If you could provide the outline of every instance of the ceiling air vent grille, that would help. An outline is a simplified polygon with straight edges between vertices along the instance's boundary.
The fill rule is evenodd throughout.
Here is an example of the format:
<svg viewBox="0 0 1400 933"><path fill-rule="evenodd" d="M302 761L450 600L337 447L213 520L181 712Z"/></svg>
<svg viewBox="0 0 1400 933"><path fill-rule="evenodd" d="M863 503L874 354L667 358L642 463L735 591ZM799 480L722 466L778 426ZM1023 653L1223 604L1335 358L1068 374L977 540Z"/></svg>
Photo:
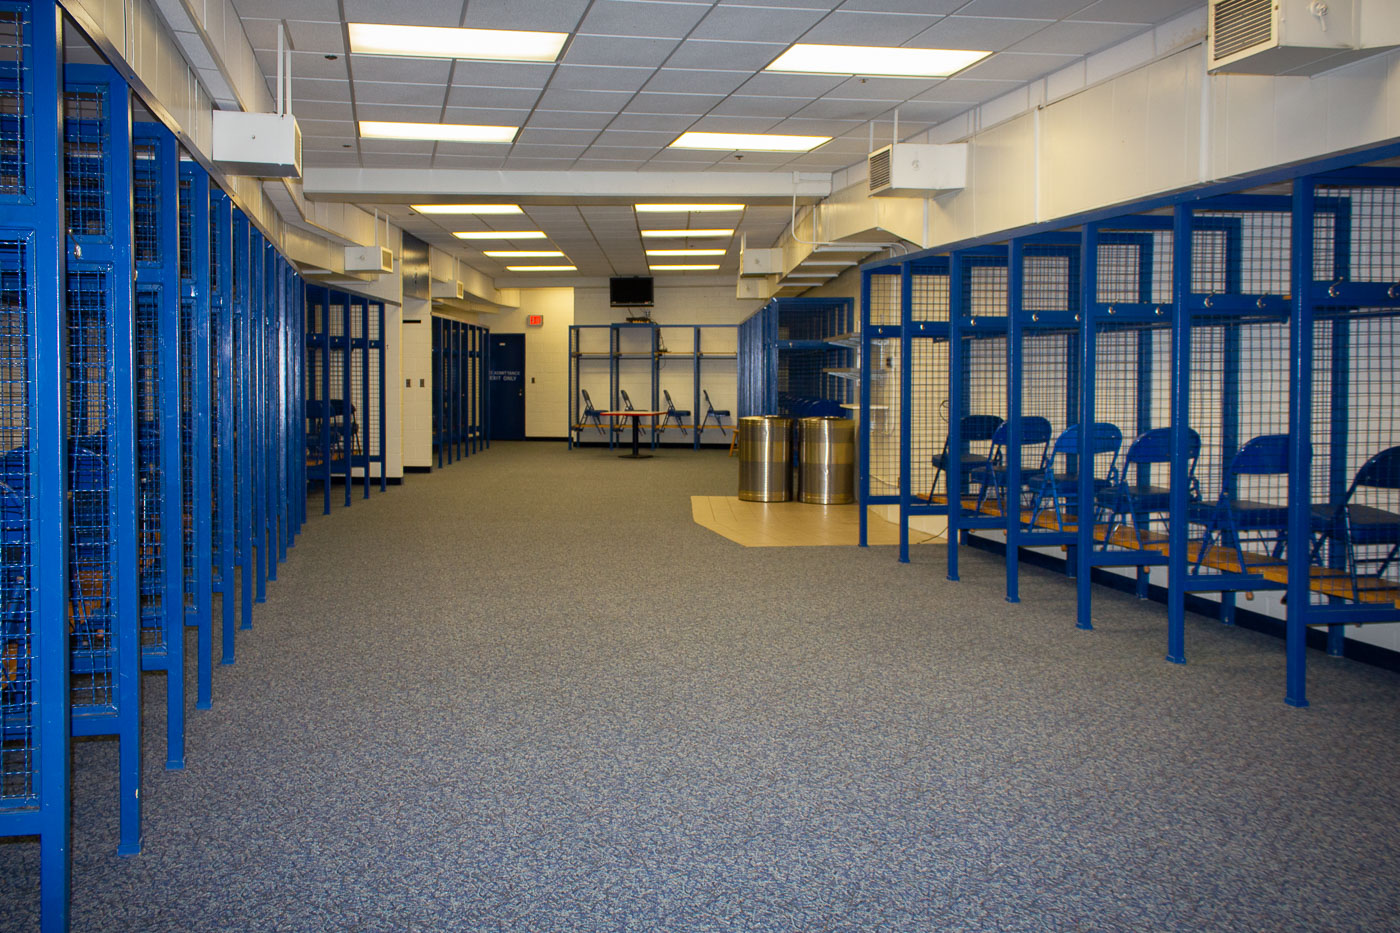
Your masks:
<svg viewBox="0 0 1400 933"><path fill-rule="evenodd" d="M1234 54L1261 44L1270 42L1273 37L1274 19L1273 12L1274 0L1217 0L1211 7L1213 44L1212 57L1218 61Z"/></svg>
<svg viewBox="0 0 1400 933"><path fill-rule="evenodd" d="M868 155L868 190L872 192L880 191L890 187L892 179L892 147L887 146Z"/></svg>

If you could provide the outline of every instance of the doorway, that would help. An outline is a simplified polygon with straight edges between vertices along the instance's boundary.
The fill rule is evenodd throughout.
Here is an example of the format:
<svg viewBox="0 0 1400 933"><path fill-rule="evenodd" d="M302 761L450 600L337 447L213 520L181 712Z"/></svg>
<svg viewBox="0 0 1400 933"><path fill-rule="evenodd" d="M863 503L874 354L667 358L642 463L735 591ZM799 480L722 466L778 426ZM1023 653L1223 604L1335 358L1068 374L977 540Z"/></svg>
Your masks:
<svg viewBox="0 0 1400 933"><path fill-rule="evenodd" d="M525 391L524 387L525 349L524 334L493 334L489 338L491 342L489 382L490 394L491 440L523 440L525 436Z"/></svg>

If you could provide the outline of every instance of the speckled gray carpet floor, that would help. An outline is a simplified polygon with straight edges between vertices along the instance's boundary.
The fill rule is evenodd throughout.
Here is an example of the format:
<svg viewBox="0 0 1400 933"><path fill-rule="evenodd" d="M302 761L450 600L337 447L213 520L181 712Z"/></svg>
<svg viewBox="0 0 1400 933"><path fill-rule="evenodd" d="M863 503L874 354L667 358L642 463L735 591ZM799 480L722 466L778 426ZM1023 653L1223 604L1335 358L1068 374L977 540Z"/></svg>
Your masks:
<svg viewBox="0 0 1400 933"><path fill-rule="evenodd" d="M644 463L552 444L498 444L489 452L310 522L238 646L238 664L217 669L213 711L190 713L187 771L164 772L160 680L148 679L144 854L117 859L112 744L88 740L74 750L73 918L76 931L477 931L1387 930L1400 926L1400 676L1313 653L1310 710L1284 706L1282 643L1194 616L1188 624L1189 666L1167 665L1162 607L1099 590L1096 632L1076 631L1070 580L1027 568L1019 606L1003 602L999 558L965 551L962 583L944 581L941 547L915 548L913 565L899 565L892 549L744 549L691 524L689 496L731 494L737 463L718 452L667 451ZM0 843L0 930L34 925L37 845Z"/></svg>

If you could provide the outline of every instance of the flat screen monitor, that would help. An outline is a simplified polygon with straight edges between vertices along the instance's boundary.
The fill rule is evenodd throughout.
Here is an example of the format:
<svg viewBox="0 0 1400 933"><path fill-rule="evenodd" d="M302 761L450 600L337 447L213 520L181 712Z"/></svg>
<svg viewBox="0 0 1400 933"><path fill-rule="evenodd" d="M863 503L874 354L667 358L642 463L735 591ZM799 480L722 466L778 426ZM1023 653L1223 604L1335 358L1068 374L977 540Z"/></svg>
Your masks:
<svg viewBox="0 0 1400 933"><path fill-rule="evenodd" d="M654 302L653 277L632 276L630 277L610 277L610 306L615 307L652 307Z"/></svg>

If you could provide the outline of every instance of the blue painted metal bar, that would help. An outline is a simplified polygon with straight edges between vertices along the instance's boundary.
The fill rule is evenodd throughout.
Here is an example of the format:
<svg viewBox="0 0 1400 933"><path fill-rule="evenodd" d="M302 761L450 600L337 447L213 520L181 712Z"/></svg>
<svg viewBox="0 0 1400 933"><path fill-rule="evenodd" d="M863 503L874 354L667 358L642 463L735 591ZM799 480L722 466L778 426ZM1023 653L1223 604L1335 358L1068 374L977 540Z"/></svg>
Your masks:
<svg viewBox="0 0 1400 933"><path fill-rule="evenodd" d="M872 366L871 285L870 272L861 274L860 295L860 350L861 368L859 376L859 472L858 481L859 547L868 547L868 514L870 503L870 476L871 388Z"/></svg>
<svg viewBox="0 0 1400 933"><path fill-rule="evenodd" d="M377 419L378 437L378 461L380 465L379 479L381 492L387 491L387 437L385 355L386 333L385 307L383 301L375 304L377 342L378 354L378 415Z"/></svg>
<svg viewBox="0 0 1400 933"><path fill-rule="evenodd" d="M144 122L132 128L137 163L134 167L135 240L134 279L142 297L137 306L138 376L137 420L139 468L141 472L141 594L143 626L142 668L166 673L167 770L183 770L185 741L183 512L182 497L179 258L178 163L177 141L165 127Z"/></svg>
<svg viewBox="0 0 1400 933"><path fill-rule="evenodd" d="M912 342L908 334L913 318L912 264L906 264L900 268L900 319L902 333L900 343L900 439L899 488L899 561L904 564L910 561L908 516L911 503L911 472L912 402L911 381L908 376L912 366Z"/></svg>
<svg viewBox="0 0 1400 933"><path fill-rule="evenodd" d="M1005 517L1006 535L1006 601L1019 603L1019 553L1021 532L1020 499L1019 491L1022 487L1022 469L1021 454L1023 438L1022 425L1022 381L1024 362L1023 345L1024 247L1024 240L1011 240L1008 247L1008 273L1007 314L1008 318L1007 395L1007 446L1008 454L1006 459L1008 500L1010 504Z"/></svg>
<svg viewBox="0 0 1400 933"><path fill-rule="evenodd" d="M252 340L252 310L251 252L253 245L252 228L242 210L233 212L234 329L235 349L233 361L233 372L236 388L236 461L235 471L236 493L236 561L238 566L240 629L251 629L254 596L253 515L254 484L252 451L253 447L252 380L250 361Z"/></svg>
<svg viewBox="0 0 1400 933"><path fill-rule="evenodd" d="M1172 321L1171 340L1172 375L1171 380L1171 449L1169 500L1168 587L1168 643L1166 660L1179 664L1186 663L1184 641L1188 519L1188 429L1190 425L1191 322L1192 314L1188 304L1191 287L1193 229L1191 208L1183 203L1174 210L1173 249L1173 298L1175 305Z"/></svg>
<svg viewBox="0 0 1400 933"><path fill-rule="evenodd" d="M1083 226L1080 253L1080 278L1079 376L1080 390L1078 419L1081 448L1077 471L1076 537L1077 629L1092 630L1092 560L1094 556L1095 500L1095 454L1091 440L1095 432L1096 412L1097 303L1099 244L1099 233L1096 223Z"/></svg>
<svg viewBox="0 0 1400 933"><path fill-rule="evenodd" d="M1288 576L1286 622L1286 704L1306 708L1306 641L1310 588L1311 493L1314 344L1313 307L1309 297L1314 265L1314 187L1311 179L1304 177L1294 183L1291 234L1291 277L1295 299L1289 330L1290 356L1289 432L1291 436L1288 454Z"/></svg>
<svg viewBox="0 0 1400 933"><path fill-rule="evenodd" d="M254 602L262 603L266 601L268 523L267 519L266 352L266 317L268 245L261 233L250 226L249 263L249 296L247 306L249 337L246 355L249 383L249 459L252 477L251 526L249 553L255 584Z"/></svg>
<svg viewBox="0 0 1400 933"><path fill-rule="evenodd" d="M237 398L234 363L235 353L233 222L231 200L223 190L213 189L211 193L211 261L210 266L211 372L214 415L211 424L214 515L211 531L211 547L217 551L214 563L218 569L212 580L212 588L221 594L221 664L233 664L236 656L236 629L235 568L237 548L236 434Z"/></svg>
<svg viewBox="0 0 1400 933"><path fill-rule="evenodd" d="M959 533L962 483L961 464L963 449L959 422L965 413L965 361L962 346L963 342L958 323L971 308L966 280L969 255L958 252L949 256L949 318L946 330L948 344L947 425L945 481L946 499L947 580L958 581ZM903 375L907 385L913 375L907 368Z"/></svg>

